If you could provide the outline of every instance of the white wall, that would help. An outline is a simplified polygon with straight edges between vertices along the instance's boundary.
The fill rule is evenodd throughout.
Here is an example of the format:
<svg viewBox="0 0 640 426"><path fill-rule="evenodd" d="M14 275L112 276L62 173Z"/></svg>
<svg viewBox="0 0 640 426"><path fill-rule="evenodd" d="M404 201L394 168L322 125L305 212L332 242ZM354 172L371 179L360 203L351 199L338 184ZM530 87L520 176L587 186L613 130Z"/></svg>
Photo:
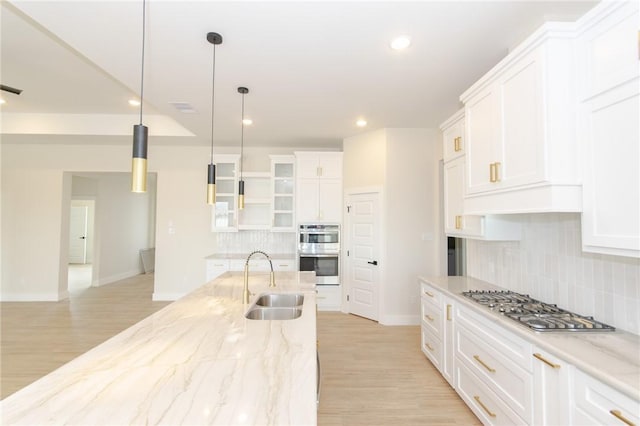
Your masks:
<svg viewBox="0 0 640 426"><path fill-rule="evenodd" d="M490 242L467 240L467 275L487 281L511 290L529 294L533 297L594 318L640 336L640 260L631 258L581 252L580 215L574 213L526 214L520 217L523 224L523 239L518 242Z"/></svg>
<svg viewBox="0 0 640 426"><path fill-rule="evenodd" d="M417 275L432 275L440 273L440 236L439 176L438 165L441 155L438 131L427 129L383 129L344 139L344 186L346 191L357 188L377 186L383 187L384 197L382 206L384 254L382 258L384 264L380 297L381 302L380 322L384 324L419 324L419 291L417 281Z"/></svg>
<svg viewBox="0 0 640 426"><path fill-rule="evenodd" d="M63 273L68 257L68 229L66 237L61 237L61 231L68 219L71 194L71 172L130 172L130 145L90 145L94 141L88 135L85 142L76 138L74 144L63 145L28 143L23 137L19 143L2 143L2 280L0 284L0 296L2 300L58 300L65 296L66 279ZM205 257L216 251L216 238L210 231L211 208L206 204L206 166L210 159L208 147L181 146L177 140L173 146L155 144L151 137L149 151L149 171L157 173L156 239L156 259L154 299L172 299L181 296L203 284L205 280ZM245 148L246 171L268 170L268 161L261 158L264 153L292 154L295 149L272 149L266 147L257 149ZM237 149L227 148L226 152L237 152ZM172 143L167 138L162 143Z"/></svg>

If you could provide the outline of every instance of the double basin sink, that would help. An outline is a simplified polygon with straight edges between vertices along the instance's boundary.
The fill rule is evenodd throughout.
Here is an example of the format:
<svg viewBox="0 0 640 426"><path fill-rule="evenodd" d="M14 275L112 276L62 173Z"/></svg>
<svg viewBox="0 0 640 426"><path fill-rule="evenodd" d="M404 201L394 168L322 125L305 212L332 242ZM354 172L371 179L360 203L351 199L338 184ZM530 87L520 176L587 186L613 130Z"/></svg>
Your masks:
<svg viewBox="0 0 640 426"><path fill-rule="evenodd" d="M304 295L295 293L268 293L260 296L254 303L244 316L251 320L292 320L300 317L302 313L302 307L304 300Z"/></svg>

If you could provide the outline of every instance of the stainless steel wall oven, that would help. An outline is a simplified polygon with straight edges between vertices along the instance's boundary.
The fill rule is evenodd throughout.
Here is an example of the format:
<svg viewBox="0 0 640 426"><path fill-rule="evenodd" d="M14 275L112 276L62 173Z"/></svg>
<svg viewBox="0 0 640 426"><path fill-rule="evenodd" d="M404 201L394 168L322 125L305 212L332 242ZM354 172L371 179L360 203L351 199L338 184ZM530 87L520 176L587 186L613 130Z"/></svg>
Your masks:
<svg viewBox="0 0 640 426"><path fill-rule="evenodd" d="M317 278L316 285L339 285L340 253L340 226L337 224L299 224L298 239L299 271L315 271Z"/></svg>

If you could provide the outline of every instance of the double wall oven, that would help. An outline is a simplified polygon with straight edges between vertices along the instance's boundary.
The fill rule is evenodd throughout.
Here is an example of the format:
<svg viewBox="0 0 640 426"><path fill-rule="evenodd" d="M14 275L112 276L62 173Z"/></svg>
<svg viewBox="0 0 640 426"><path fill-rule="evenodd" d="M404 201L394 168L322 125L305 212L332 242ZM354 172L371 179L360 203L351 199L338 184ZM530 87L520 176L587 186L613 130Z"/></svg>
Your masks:
<svg viewBox="0 0 640 426"><path fill-rule="evenodd" d="M312 271L316 273L317 280L316 285L339 285L340 245L340 226L337 224L300 224L298 232L298 241L299 271Z"/></svg>

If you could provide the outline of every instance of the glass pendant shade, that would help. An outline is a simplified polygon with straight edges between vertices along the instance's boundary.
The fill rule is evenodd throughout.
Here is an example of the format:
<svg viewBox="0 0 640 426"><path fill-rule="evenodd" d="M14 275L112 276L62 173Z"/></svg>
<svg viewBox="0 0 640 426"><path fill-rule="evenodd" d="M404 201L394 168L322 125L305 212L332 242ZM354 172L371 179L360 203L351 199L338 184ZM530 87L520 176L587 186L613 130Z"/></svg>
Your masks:
<svg viewBox="0 0 640 426"><path fill-rule="evenodd" d="M132 170L131 191L137 193L142 193L146 192L147 186L147 164L148 128L141 124L134 125L132 163Z"/></svg>

